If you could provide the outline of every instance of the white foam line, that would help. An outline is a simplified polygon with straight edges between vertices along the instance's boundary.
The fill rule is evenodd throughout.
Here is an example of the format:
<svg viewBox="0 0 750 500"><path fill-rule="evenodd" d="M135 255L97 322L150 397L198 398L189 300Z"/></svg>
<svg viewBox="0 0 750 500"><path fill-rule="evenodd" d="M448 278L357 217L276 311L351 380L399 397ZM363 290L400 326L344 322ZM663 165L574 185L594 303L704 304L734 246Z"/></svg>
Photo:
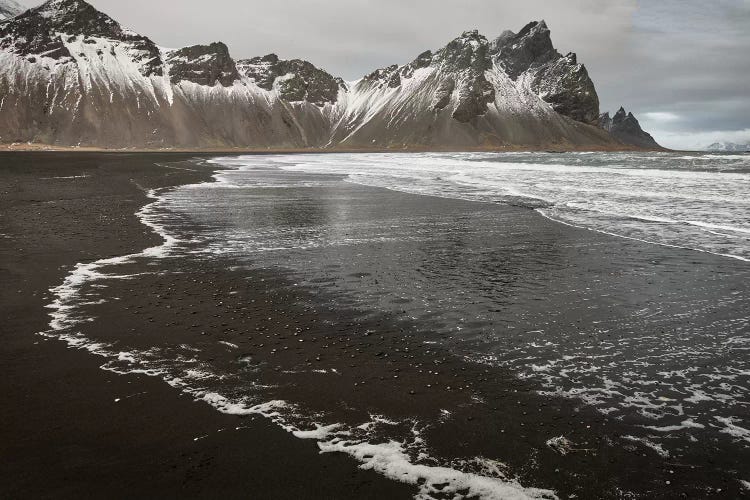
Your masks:
<svg viewBox="0 0 750 500"><path fill-rule="evenodd" d="M720 432L727 434L745 441L750 442L750 429L747 429L735 424L736 418L732 417L715 417L716 420L720 422L725 426Z"/></svg>
<svg viewBox="0 0 750 500"><path fill-rule="evenodd" d="M405 445L396 441L376 444L372 443L367 435L360 439L348 439L358 430L368 432L379 425L394 426L400 423L373 414L370 421L349 429L339 423L326 425L313 423L314 429L302 430L288 423L288 417L299 418L294 407L285 401L275 400L250 406L242 401L233 401L220 394L192 388L184 384L182 380L162 373L133 370L132 372L161 376L171 385L193 396L196 400L205 402L223 414L247 416L253 415L266 417L297 438L315 440L322 453L343 453L361 462L360 468L377 472L390 479L418 486L417 500L433 499L437 495L448 498L479 498L491 500L514 500L541 499L554 500L558 498L553 491L539 488L527 488L512 480L464 472L451 468L414 463L407 452ZM415 443L424 443L414 424L412 428ZM430 457L423 452L418 455L423 459Z"/></svg>
<svg viewBox="0 0 750 500"><path fill-rule="evenodd" d="M619 238L631 240L654 245L703 253L718 256L731 258L746 262L750 262L750 258L745 258L737 255L717 253L699 249L671 244L656 242L628 236L617 234L602 230L574 224L558 219L552 217L546 214L542 210L544 209L536 209L535 211L544 217L554 222L562 224L567 226L591 231Z"/></svg>
<svg viewBox="0 0 750 500"><path fill-rule="evenodd" d="M78 179L87 178L91 176L89 175L79 175L77 176L64 176L48 177L44 177L40 179L42 180L63 180Z"/></svg>
<svg viewBox="0 0 750 500"><path fill-rule="evenodd" d="M315 423L312 430L300 430L286 422L283 413L293 408L285 401L273 401L248 407L242 403L234 402L217 393L193 394L223 413L235 415L259 415L270 419L297 438L316 440L322 453L344 453L361 462L360 469L375 471L391 479L420 487L414 498L421 500L433 499L435 495L457 498L479 498L491 500L558 499L552 490L524 487L515 481L463 472L452 468L417 464L412 461L403 444L392 440L386 443L374 444L367 439L361 440L345 439L357 429L368 431L377 425L396 425L398 424L373 414L370 421L348 430L341 424L324 425ZM415 442L423 442L414 426Z"/></svg>
<svg viewBox="0 0 750 500"><path fill-rule="evenodd" d="M319 446L322 452L343 452L363 462L362 469L376 471L391 479L417 485L424 481L415 498L421 500L433 499L437 495L452 496L456 498L512 499L552 499L557 497L554 493L548 490L525 488L516 483L470 473L461 472L454 469L412 463L402 444L394 441L381 444L372 444L367 442L334 441L320 442Z"/></svg>
<svg viewBox="0 0 750 500"><path fill-rule="evenodd" d="M60 286L50 289L56 298L48 307L52 310L49 330L39 334L66 342L70 348L84 349L95 355L131 365L126 369L118 368L110 363L103 365L102 369L119 374L139 374L162 378L166 383L225 414L262 416L269 419L296 437L302 439L315 439L322 453L342 452L361 462L361 468L376 471L389 478L420 487L415 498L427 500L436 495L458 498L475 497L489 499L558 499L552 490L524 487L515 481L463 472L451 468L412 463L403 444L393 441L381 444L372 444L369 439L344 441L354 430L347 430L340 424L315 424L315 430L301 430L289 424L284 414L293 414L294 407L285 401L275 400L249 406L246 401L233 401L220 394L189 386L184 379L199 380L209 378L201 376L194 370L187 370L183 378L174 376L159 368L138 368L154 353L113 350L111 345L94 342L78 332L70 332L70 328L89 319L75 316L82 287L94 281L105 279L127 279L133 275L117 275L100 272L105 267L129 263L143 257L166 258L180 241L154 220L153 211L160 201L157 190L151 190L146 194L156 201L143 207L136 214L144 225L149 227L162 237L163 244L132 254L77 264ZM386 421L375 416L372 421L357 427L365 430ZM423 442L417 435L414 442Z"/></svg>
<svg viewBox="0 0 750 500"><path fill-rule="evenodd" d="M622 437L625 439L634 442L638 442L649 448L653 450L659 455L664 458L667 458L671 455L659 444L654 443L646 438L639 438L631 435L627 435Z"/></svg>
<svg viewBox="0 0 750 500"><path fill-rule="evenodd" d="M722 257L726 257L750 263L750 258L730 254L726 254L689 247L651 241L623 235L589 227L576 225L547 215L540 209L534 209L537 213L554 222L577 228L596 232L619 238L627 239L653 245L698 252ZM418 196L422 196L446 199L455 199L473 202L497 204L497 201L490 201L473 198L469 196L464 197L458 196L454 193L422 193L411 191L402 187L388 186L377 186L377 187L395 192L400 192ZM310 165L301 162L290 165L276 166L282 170L308 172ZM369 187L374 187L365 182L351 177L359 174L362 178L362 172L347 172L345 180L350 183ZM678 223L680 222L705 228L711 225L700 224L693 221L672 221ZM516 193L517 196L534 200L540 200L541 198L522 193ZM239 170L250 170L253 166L245 164L239 167ZM601 172L601 167L589 167ZM339 171L330 173L332 175L341 175ZM321 173L312 166L313 173ZM555 165L555 167L565 167L565 165ZM518 164L525 167L530 164ZM215 163L221 163L218 158ZM747 230L738 229L742 232ZM549 165L541 165L546 167Z"/></svg>
<svg viewBox="0 0 750 500"><path fill-rule="evenodd" d="M87 319L77 318L71 313L80 305L76 301L82 287L91 282L106 279L124 279L133 277L133 275L114 275L101 272L103 268L132 262L139 257L164 257L178 243L177 239L167 233L164 228L151 219L153 207L158 201L145 206L136 213L143 224L149 227L163 238L163 243L158 246L148 248L138 253L103 259L88 263L79 263L75 265L73 270L64 280L62 284L49 290L55 297L54 301L46 307L53 310L49 314L52 318L49 324L50 330L42 333L49 337L59 332L63 338L62 332ZM72 347L89 349L92 353L101 350L101 344L94 344L86 340L78 334L65 333L65 339ZM158 200L157 191L153 189L146 194L150 198Z"/></svg>
<svg viewBox="0 0 750 500"><path fill-rule="evenodd" d="M329 436L337 429L341 428L343 426L340 424L333 424L325 426L319 424L315 424L316 429L307 431L292 431L292 434L296 437L302 439L307 439L324 440L329 439Z"/></svg>
<svg viewBox="0 0 750 500"><path fill-rule="evenodd" d="M686 429L703 429L706 427L702 424L696 423L691 419L687 419L679 425L667 426L660 427L656 426L643 426L644 428L660 432L671 432Z"/></svg>

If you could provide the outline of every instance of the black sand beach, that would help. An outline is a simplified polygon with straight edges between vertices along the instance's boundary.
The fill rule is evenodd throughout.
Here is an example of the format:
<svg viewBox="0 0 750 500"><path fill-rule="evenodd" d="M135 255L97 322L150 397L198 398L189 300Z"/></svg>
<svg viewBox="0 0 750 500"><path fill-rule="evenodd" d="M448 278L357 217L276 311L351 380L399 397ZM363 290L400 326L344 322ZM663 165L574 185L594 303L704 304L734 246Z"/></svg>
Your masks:
<svg viewBox="0 0 750 500"><path fill-rule="evenodd" d="M133 214L148 201L144 190L209 180L211 171L178 155L5 153L0 156L2 290L3 350L3 456L3 496L75 497L86 496L213 496L276 498L408 498L417 489L357 468L357 462L340 453L319 454L314 440L298 440L262 418L226 415L175 390L156 377L117 374L99 369L102 360L84 351L68 349L63 343L34 335L47 329L48 289L59 284L74 264L131 253L161 243ZM325 307L317 290L295 286L295 278L281 269L250 269L241 262L195 258L169 259L153 274L146 261L124 265L128 273L143 273L140 279L107 282L118 301L90 307L95 320L81 328L96 332L95 339L113 343L126 337L130 346L148 348L154 335L175 345L200 345L199 356L231 373L241 359L252 359L252 376L276 398L297 402L310 414L330 413L341 423L356 425L371 415L386 415L410 421L435 421L447 409L450 419L421 430L431 446L432 456L443 460L502 457L501 471L525 486L553 489L561 498L628 498L735 498L745 494L732 473L742 469L746 455L695 446L676 461L642 446L623 446L622 437L633 433L632 422L610 419L577 401L538 395L536 386L504 369L466 361L446 346L425 344L425 326L390 313ZM590 269L605 269L614 255L626 260L634 255L648 263L683 261L722 274L726 264L717 257L633 243L605 236L561 226L519 207L493 207L505 218L522 217L593 249ZM575 449L563 455L547 446L548 439L564 435ZM416 203L450 203L426 198Z"/></svg>
<svg viewBox="0 0 750 500"><path fill-rule="evenodd" d="M5 153L0 158L0 250L2 341L2 391L4 403L0 405L2 456L0 496L10 498L162 497L303 498L410 498L414 488L384 479L374 472L357 470L355 461L342 455L319 455L314 442L297 440L268 421L220 414L206 404L194 402L157 379L145 376L121 376L99 369L102 360L84 351L69 350L64 343L42 339L35 334L47 329L48 289L61 281L74 263L133 252L159 243L161 239L139 223L134 214L147 200L145 189L209 180L210 170L182 170L160 167L155 163L180 161L180 155ZM41 180L45 178L83 176L87 178Z"/></svg>

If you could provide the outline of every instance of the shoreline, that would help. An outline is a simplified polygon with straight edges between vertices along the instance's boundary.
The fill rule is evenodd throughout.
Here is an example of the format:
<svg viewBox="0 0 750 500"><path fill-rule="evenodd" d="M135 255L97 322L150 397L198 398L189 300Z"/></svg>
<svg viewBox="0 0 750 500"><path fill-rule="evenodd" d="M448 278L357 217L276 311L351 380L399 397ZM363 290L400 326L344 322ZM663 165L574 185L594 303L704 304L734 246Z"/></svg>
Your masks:
<svg viewBox="0 0 750 500"><path fill-rule="evenodd" d="M618 425L612 426L601 422L601 417L594 412L576 409L577 403L535 396L531 385L513 379L499 370L494 370L489 378L484 368L473 367L468 363L457 362L453 370L483 394L493 394L502 388L514 390L513 399L519 398L518 408L502 408L498 416L478 416L471 407L463 411L458 420L472 422L469 426L477 433L467 440L480 449L486 446L480 442L487 439L488 445L502 443L511 450L519 448L520 441L539 441L542 435L537 436L532 430L532 436L525 435L524 424L530 429L545 428L544 436L555 434L559 432L570 435L569 425L578 425L578 421L587 422L597 430L591 431L596 436L606 436L610 433L617 433ZM554 483L558 483L560 493L578 491L576 485L563 478L556 478L552 471L555 465L573 467L577 470L585 471L584 465L598 471L600 478L588 478L583 480L588 488L605 488L598 480L610 479L604 476L613 466L606 463L616 463L624 469L620 473L620 481L628 477L644 486L656 488L651 482L653 478L636 477L636 472L648 466L653 467L661 461L652 456L631 456L632 451L620 452L608 450L606 443L602 441L592 445L598 448L604 455L600 458L585 456L570 456L566 459L552 455L543 458L540 467L553 467L540 477L540 471L523 471L521 467L511 467L511 473L517 473L524 476L523 485L546 487ZM158 278L140 280L136 283L128 283L129 290L122 290L129 297L123 298L131 309L142 307L148 310L159 304L153 304L149 298L149 294L166 286L177 289L170 292L176 296L201 296L210 297L211 286L215 286L215 293L225 294L227 289L235 290L240 288L245 277L230 273L220 268L198 266L188 263L181 263L175 270L174 276L186 275L190 277L204 275L205 283L198 286L173 277L168 282ZM429 349L425 355L424 349L412 341L407 344L412 355L401 360L393 359L389 362L389 366L385 373L382 361L378 354L387 344L403 348L402 340L398 336L390 338L386 332L385 341L362 343L355 338L347 339L347 345L343 352L347 355L341 358L338 370L342 373L349 368L348 359L349 353L359 358L357 363L363 363L364 372L347 374L346 379L348 383L342 391L346 391L348 397L362 398L361 390L351 388L357 386L355 381L375 375L373 382L368 381L367 388L374 388L373 383L378 384L376 375L389 373L397 367L405 373L416 363L429 363L435 353L431 354ZM169 421L170 425L175 425L175 421L183 418L185 411L189 414L210 412L215 414L213 418L217 421L223 420L215 410L202 402L197 403L190 397L180 396L178 392L161 381L141 376L135 377L136 384L121 379L129 379L133 377L114 375L101 371L96 359L86 353L66 350L90 358L84 365L97 365L98 373L106 373L107 384L114 388L117 384L127 384L119 388L137 385L139 391L145 390L150 394L155 394L154 398L136 393L131 398L120 399L115 406L132 401L143 405L127 411L143 412L155 411L150 405L157 405L156 411L172 411L176 408L182 408L178 412L180 419L162 416L161 418ZM218 446L214 440L219 439L222 444L220 448L214 448L216 451L213 460L226 451L223 446L242 448L239 443L234 443L235 439L257 439L266 432L275 436L260 440L280 447L279 441L291 440L294 444L283 445L297 451L290 452L300 460L308 455L300 449L307 449L314 458L316 464L307 465L312 468L332 460L334 469L341 477L357 470L354 461L340 453L318 455L311 442L293 438L266 422L262 422L246 433L250 436L233 436L229 439L229 434L219 432L197 435L191 439L199 439L194 442L199 449L206 443ZM307 314L290 306L297 302L304 303L304 300L290 300L290 297L297 297L288 291L289 287L285 277L277 273L260 274L265 281L265 292L250 296L256 298L266 296L272 303L263 310L244 315L236 320L257 321L257 317L264 317L277 313L278 308L286 308L287 315L300 321L321 321L329 323L335 319L319 311L314 314ZM354 495L358 498L367 498L368 491L374 497L381 497L388 488L394 488L392 497L410 496L414 489L406 485L391 482L380 476L376 476L370 471L361 484L374 485L366 490L358 490L354 494L346 488L333 489L333 493L327 493L328 497L345 497ZM400 408L407 414L415 411L420 414L433 407L438 407L443 404L440 396L430 396L425 400L421 395L415 400L413 394L393 403L389 408L393 410ZM304 357L311 357L311 352L306 349L293 354L291 352L285 357L255 347L252 354L266 360L274 359L274 362L294 364L301 362ZM322 403L338 396L337 392L329 394L323 389L318 389L314 386L303 386L297 391L292 391L288 394L299 397L299 390L304 394L309 391L309 398L320 399ZM226 342L242 345L242 341L247 341L239 333L245 323L237 323L233 317L231 322L225 319L229 325L224 333ZM123 316L122 307L125 303L119 303L117 307L105 309L105 321L109 322L116 318L115 324L124 326L135 320ZM248 463L238 464L231 460L222 462L221 468L230 469L234 467L238 473L247 473L254 467L260 467L264 464ZM341 328L348 321L356 325L358 330L367 328L367 323L361 322L355 317L348 317L350 313L343 310L335 313L349 319L335 318ZM397 392L393 391L387 383L377 390L378 398L393 398L395 393L408 394L408 387L400 386ZM248 296L239 295L226 298L225 302L231 301L232 305L227 307L236 311L248 302ZM498 422L513 429L513 433L518 435L501 437L488 430L498 428ZM416 385L428 383L424 376L415 372L406 377L402 375L401 379L414 380ZM167 320L167 315L154 310L152 314L157 323L166 325L174 320ZM283 471L265 464L268 474L278 476L275 480L281 483ZM218 471L216 464L205 465L201 473L223 474L227 471ZM318 488L331 487L335 479L330 477L331 471L327 468L325 474L330 475L325 480L325 485L319 484ZM525 409L539 407L540 416L527 416ZM278 346L284 345L292 347L282 336L273 341ZM671 488L650 490L664 494L671 493L678 496ZM442 436L447 442L450 438L450 431L438 431L437 436ZM211 168L200 174L207 176L207 180L219 168ZM194 418L200 422L201 418L190 416L187 428L193 430ZM140 241L160 243L161 238L154 238L153 235ZM209 308L197 313L200 318L208 317ZM443 452L449 455L456 451L447 444ZM513 463L514 466L524 463L524 457L520 453L517 458L518 464ZM261 493L272 494L279 490L261 489ZM678 481L683 472L690 474L689 470L676 473L674 479ZM371 327L381 329L386 328L376 321ZM116 256L124 253L106 252L104 256ZM585 434L575 437L576 441L588 439ZM146 198L139 201L141 207L150 201ZM95 322L91 328L107 326ZM560 415L554 419L553 408ZM212 480L203 478L204 486ZM133 416L119 416L127 420ZM246 424L246 419L239 419L242 424ZM546 475L549 484L542 481ZM203 406L203 410L196 409L195 406ZM155 470L148 470L144 471L153 474ZM269 428L273 428L280 432L272 432ZM543 217L535 212L534 217ZM413 356L418 356L418 361L414 361ZM87 262L86 258L76 262ZM379 321L389 324L387 319ZM133 219L136 211L130 213ZM263 375L274 377L273 373ZM539 445L544 446L544 438ZM274 328L283 328L282 324ZM284 381L284 377L275 380ZM236 494L241 490L232 490ZM326 496L325 492L317 496ZM124 207L118 208L122 210L128 210ZM53 284L58 285L61 279ZM193 175L186 173L177 175ZM144 310L141 314L149 314ZM354 396L358 391L360 396ZM497 401L503 401L505 396ZM148 400L145 405L142 400ZM523 209L515 208L510 211ZM182 334L178 330L175 334ZM72 179L70 182L79 182ZM116 390L113 395L119 394ZM237 417L228 417L233 420ZM579 463L573 466L572 462ZM147 489L143 492L152 492ZM156 386L161 385L161 390ZM3 229L0 233L6 233ZM302 356L301 360L296 358ZM569 420L574 418L575 422Z"/></svg>
<svg viewBox="0 0 750 500"><path fill-rule="evenodd" d="M383 154L392 153L493 153L544 152L555 153L578 152L644 152L697 153L702 151L678 151L665 148L657 149L646 149L629 146L596 148L586 147L573 147L557 145L529 147L523 146L509 146L505 148L436 148L432 147L370 148L355 149L345 148L245 148L239 147L193 148L105 148L90 146L61 146L33 143L35 144L0 144L0 152L52 152L113 154L134 153L151 154L233 154L272 155L295 154L330 154L363 153Z"/></svg>
<svg viewBox="0 0 750 500"><path fill-rule="evenodd" d="M176 170L160 167L149 158L138 167L100 165L99 159L67 162L52 158L30 168L25 165L0 170L0 187L7 196L0 203L5 216L0 221L1 276L6 285L0 293L0 317L4 320L2 361L8 373L1 385L7 402L0 410L4 424L0 433L5 459L0 466L4 496L71 497L92 496L121 498L188 495L192 497L236 496L349 498L352 492L364 498L378 498L381 491L395 498L412 498L412 487L388 480L371 471L360 471L352 459L341 455L320 456L314 442L298 440L265 419L226 415L173 389L159 379L144 375L122 376L101 369L102 360L85 351L69 348L65 343L36 335L48 329L48 289L59 285L73 264L123 254L161 244L161 238L140 222L134 213L151 201L142 187L158 188L210 180L213 170ZM117 234L95 237L103 221L120 219ZM47 182L68 184L51 190L38 186L37 178L49 175L67 177ZM291 469L297 481L289 481L281 470ZM76 183L89 183L91 188L76 187ZM53 230L44 219L55 221ZM92 172L89 178L72 178ZM97 215L90 212L109 206ZM11 216L18 217L11 227Z"/></svg>
<svg viewBox="0 0 750 500"><path fill-rule="evenodd" d="M78 317L75 312L71 317L67 309L71 307L75 310L75 300L67 301L61 297L82 294L78 288L86 284L87 276L98 274L100 268L106 269L111 266L135 266L137 270L134 275L140 277L136 286L141 289L137 297L144 297L154 290L160 290L162 285L155 283L143 285L145 280L148 284L148 268L136 264L140 258L170 256L169 248L175 244L179 245L179 240L156 222L148 218L146 211L154 204L158 204L160 200L156 193L149 192L148 196L151 202L143 206L136 214L141 223L149 228L161 238L162 245L146 248L137 253L122 255L83 264L79 263L63 284L52 290L58 297L51 307L56 311L50 314L60 326L44 334L50 338L67 343L70 348L87 352L107 361L99 368L121 376L135 375L140 377L144 373L153 378L159 379L172 389L200 404L204 404L221 414L233 416L261 418L278 427L298 440L316 442L321 454L338 456L346 460L354 460L360 469L377 472L382 480L395 482L402 489L418 489L417 495L426 493L444 495L456 494L473 496L474 494L487 495L492 498L512 497L549 499L555 496L552 491L528 485L524 486L519 483L521 477L520 470L507 479L503 473L500 477L483 477L474 473L451 469L444 466L430 466L412 463L407 456L411 455L406 447L392 450L393 440L388 444L380 445L364 442L346 441L347 436L351 436L364 426L375 426L381 423L380 417L365 413L358 417L373 420L342 432L340 437L331 438L332 431L343 426L340 422L329 425L321 425L304 417L309 412L322 415L322 409L311 410L307 408L300 410L302 414L285 414L284 410L291 406L284 400L271 400L248 406L243 399L237 401L215 392L193 388L181 378L170 375L158 368L145 369L132 367L139 356L152 354L145 352L120 352L108 350L110 345L102 344L87 338L85 334L78 336L72 336L65 332L69 327L86 329L83 323L92 322L92 328L96 329L98 317L95 313L90 316ZM305 324L318 323L322 318L324 324L335 325L334 321L342 324L349 317L347 327L357 323L356 330L365 327L346 309L336 311L333 316L320 313L310 316ZM253 303L264 294L273 293L275 287L286 289L291 286L283 275L276 273L267 274L260 272L261 282L266 282L265 290L254 296ZM415 403L424 404L413 396L423 396L422 391L411 390L408 397L407 412L416 411ZM212 267L206 262L197 268L187 267L190 271L181 270L177 273L193 277ZM412 379L406 383L418 386L422 384L430 388L431 378L412 373ZM482 373L487 373L481 366L471 363L475 367L469 372L461 376L483 380ZM224 285L234 279L220 267L213 270L219 277L215 280ZM414 349L420 349L421 340L415 335L412 340L390 339L398 346L406 342ZM379 497L392 494L387 493L391 488L380 485L372 493ZM431 477L431 483L440 485L438 489L426 489L422 476ZM290 296L285 296L283 305L292 306L305 300L300 297L290 301ZM359 375L346 375L344 379L357 388ZM319 392L315 386L306 386L306 399ZM265 312L253 314L262 317L280 312L269 307ZM338 377L347 369L343 366L329 370ZM237 308L243 308L240 296L231 298ZM131 309L122 303L127 301L118 299L116 309ZM394 454L403 456L396 459L396 464L388 464ZM237 345L221 340L219 343L237 349ZM126 285L117 278L115 284L106 286L114 288L118 285ZM196 318L208 317L208 311L203 311ZM186 291L183 296L193 296L195 291ZM502 383L510 385L515 383L505 378ZM238 293L234 287L230 287L232 296ZM470 394L464 392L458 398L467 398ZM104 318L109 318L111 310L105 312ZM382 326L379 322L370 326L374 328ZM284 385L283 381L277 381L272 384ZM425 352L429 355L435 349L429 349ZM443 364L451 365L443 357ZM164 168L176 168L167 164ZM275 328L282 329L280 322ZM426 379L423 381L412 380L418 378ZM213 168L212 175L219 171ZM430 360L424 359L423 363L427 364ZM292 408L296 407L298 403L292 403ZM421 410L417 412L427 418ZM463 389L469 389L469 382ZM299 311L290 315L300 315ZM465 372L466 368L462 366L461 371ZM187 257L178 257L181 261ZM160 276L165 271L158 271ZM348 421L353 426L355 421ZM173 324L166 323L167 328ZM201 436L197 439L202 439L207 436ZM416 442L420 440L417 434ZM300 324L299 318L295 323ZM231 300L228 296L224 300ZM309 359L306 364L311 365ZM338 328L343 333L344 329Z"/></svg>

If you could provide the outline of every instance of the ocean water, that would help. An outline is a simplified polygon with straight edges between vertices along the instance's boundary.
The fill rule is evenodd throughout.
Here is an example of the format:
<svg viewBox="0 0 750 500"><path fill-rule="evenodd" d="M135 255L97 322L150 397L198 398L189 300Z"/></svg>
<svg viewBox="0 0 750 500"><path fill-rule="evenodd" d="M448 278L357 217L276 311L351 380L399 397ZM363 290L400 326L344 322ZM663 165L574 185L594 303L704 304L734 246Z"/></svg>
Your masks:
<svg viewBox="0 0 750 500"><path fill-rule="evenodd" d="M412 193L474 201L514 203L535 208L543 215L565 223L644 241L693 249L750 261L750 155L746 154L595 153L553 154L506 153L502 154L470 153L466 154L300 156L275 158L271 160L252 158L216 160L247 169L270 166L307 172L345 175L350 182ZM240 179L241 173L220 177L230 184Z"/></svg>
<svg viewBox="0 0 750 500"><path fill-rule="evenodd" d="M156 374L224 411L263 414L284 424L284 411L297 402L274 400L272 388L264 391L265 400L243 396L253 385L209 361L196 362L201 346L165 346L156 337L151 346L112 345L77 329L88 320L80 309L111 300L102 286L109 280L134 279L127 266L143 261L159 269L160 263L182 258L209 259L257 269L283 271L296 285L316 295L319 307L379 311L421 326L425 345L440 344L462 359L505 369L532 384L541 395L568 399L632 427L625 440L639 443L666 458L678 460L694 446L747 452L750 441L750 155L643 153L542 154L443 153L439 154L326 154L224 157L210 160L221 169L215 181L152 194L156 201L140 213L143 221L165 237L165 245L144 252L79 266L56 291L51 334L111 359L110 370ZM341 445L347 433L331 421L314 421L314 432L285 424L299 436L320 440L323 450L347 452L389 476L428 479L421 491L428 498L430 485L447 481L483 496L549 497L551 493L503 481L495 482L442 466L429 468L410 460L405 448L394 440L378 448L365 440ZM386 414L359 428L375 427L390 418Z"/></svg>

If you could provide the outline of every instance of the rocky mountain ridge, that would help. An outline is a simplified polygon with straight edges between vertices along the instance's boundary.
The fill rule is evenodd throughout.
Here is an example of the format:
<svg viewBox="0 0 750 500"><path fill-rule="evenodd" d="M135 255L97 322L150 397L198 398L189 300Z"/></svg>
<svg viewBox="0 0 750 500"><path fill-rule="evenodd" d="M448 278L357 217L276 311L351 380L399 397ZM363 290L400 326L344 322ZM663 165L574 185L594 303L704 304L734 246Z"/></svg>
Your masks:
<svg viewBox="0 0 750 500"><path fill-rule="evenodd" d="M525 75L531 79L530 87L535 92L557 112L578 121L593 124L597 121L599 110L599 100L594 85L584 65L578 64L576 54L572 53L562 56L554 47L551 40L551 33L545 22L530 23L517 34L507 31L493 42L493 53L497 61L510 77L516 80Z"/></svg>
<svg viewBox="0 0 750 500"><path fill-rule="evenodd" d="M268 91L272 91L277 88L281 99L290 102L309 102L318 106L323 106L327 103L334 104L338 101L339 90L347 91L348 87L343 79L335 77L306 61L297 59L288 61L282 60L275 54L270 54L266 56L237 61L237 67L241 74L249 79L259 87Z"/></svg>
<svg viewBox="0 0 750 500"><path fill-rule="evenodd" d="M639 122L633 114L626 112L622 106L612 118L607 111L600 116L599 123L600 127L607 131L618 140L625 144L629 144L646 149L659 149L660 147L653 137L642 129Z"/></svg>
<svg viewBox="0 0 750 500"><path fill-rule="evenodd" d="M63 145L162 148L174 147L443 149L562 148L618 149L627 146L597 124L599 102L593 82L574 54L561 55L552 44L550 31L544 22L532 22L516 34L508 31L491 41L475 31L467 31L437 51L425 51L408 64L380 69L354 82L346 82L304 60L283 60L274 54L235 61L223 42L166 50L148 38L127 29L83 0L51 0L0 24L0 142L32 142Z"/></svg>

